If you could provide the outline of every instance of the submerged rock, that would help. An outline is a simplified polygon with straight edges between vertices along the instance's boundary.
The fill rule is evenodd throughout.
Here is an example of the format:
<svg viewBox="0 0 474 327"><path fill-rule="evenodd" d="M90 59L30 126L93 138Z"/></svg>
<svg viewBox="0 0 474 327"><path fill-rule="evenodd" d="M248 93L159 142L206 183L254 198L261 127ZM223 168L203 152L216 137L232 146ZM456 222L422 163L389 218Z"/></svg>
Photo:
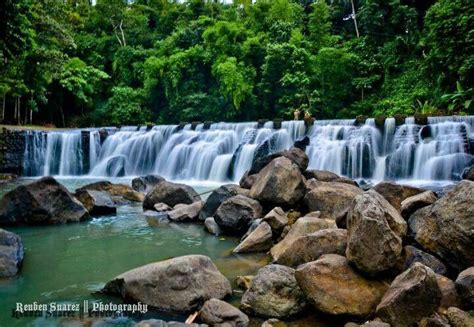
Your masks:
<svg viewBox="0 0 474 327"><path fill-rule="evenodd" d="M394 208L379 194L373 190L369 190L355 198L347 216L347 223L348 237L346 253L347 259L354 264L359 269L370 274L374 274L382 272L394 266L402 251L402 237L406 234L407 226L406 222Z"/></svg>
<svg viewBox="0 0 474 327"><path fill-rule="evenodd" d="M205 202L200 215L200 219L203 220L214 215L219 206L226 200L232 197L240 194L241 195L248 196L248 190L242 188L237 185L233 184L227 184L221 186L213 191L209 196Z"/></svg>
<svg viewBox="0 0 474 327"><path fill-rule="evenodd" d="M165 181L166 180L162 177L157 175L147 175L138 177L132 179L132 187L134 191L147 193L150 191L161 182Z"/></svg>
<svg viewBox="0 0 474 327"><path fill-rule="evenodd" d="M232 293L230 282L222 275L213 263L210 258L202 255L189 255L153 263L126 272L116 277L105 285L103 292L120 296L125 299L130 299L144 303L161 310L185 313L198 309L204 301L214 298L221 299Z"/></svg>
<svg viewBox="0 0 474 327"><path fill-rule="evenodd" d="M256 181L250 190L250 197L268 205L288 207L297 204L304 196L306 189L303 177L297 165L290 160L284 157L280 157L273 160L260 172Z"/></svg>
<svg viewBox="0 0 474 327"><path fill-rule="evenodd" d="M409 326L430 315L435 312L439 305L441 300L441 292L438 286L435 273L429 268L420 263L415 263L413 266L395 278L390 287L383 297L380 303L377 307L377 316L394 327Z"/></svg>
<svg viewBox="0 0 474 327"><path fill-rule="evenodd" d="M347 259L341 255L333 254L329 254L323 256L317 260L299 266L296 271L295 276L298 283L309 301L316 309L329 314L337 315L341 314L365 317L373 313L388 288L388 282L367 279L356 272L350 265Z"/></svg>
<svg viewBox="0 0 474 327"><path fill-rule="evenodd" d="M248 316L232 305L220 300L216 299L211 299L206 301L199 312L199 317L201 321L212 326L219 327L244 327L248 326L249 322Z"/></svg>
<svg viewBox="0 0 474 327"><path fill-rule="evenodd" d="M272 231L270 226L265 222L261 222L257 227L257 228L248 235L233 251L233 253L238 253L261 252L265 252L271 248L273 244L272 239Z"/></svg>
<svg viewBox="0 0 474 327"><path fill-rule="evenodd" d="M205 219L204 224L207 231L212 234L216 235L220 235L222 232L219 226L215 221L213 217L209 217Z"/></svg>
<svg viewBox="0 0 474 327"><path fill-rule="evenodd" d="M461 272L458 276L455 282L456 287L459 294L463 301L465 309L472 310L474 309L474 266Z"/></svg>
<svg viewBox="0 0 474 327"><path fill-rule="evenodd" d="M354 198L358 195L363 193L363 190L355 186L349 184L336 182L317 182L315 186L305 195L304 202L310 211L320 211L323 218L333 219L334 220L349 208Z"/></svg>
<svg viewBox="0 0 474 327"><path fill-rule="evenodd" d="M434 203L438 199L435 193L431 191L426 191L417 195L407 198L401 202L401 213L404 218L407 219L416 211L421 208L425 207Z"/></svg>
<svg viewBox="0 0 474 327"><path fill-rule="evenodd" d="M122 197L123 199L134 202L142 202L144 199L144 195L141 193L134 190L129 186L124 184L114 184L108 181L101 181L88 184L76 190L76 192L87 190L107 192L112 196Z"/></svg>
<svg viewBox="0 0 474 327"><path fill-rule="evenodd" d="M281 255L282 255L287 251L286 249L292 246L292 245L299 237L316 232L323 229L332 228L337 228L337 227L334 221L326 219L321 219L316 217L306 216L301 218L300 218L294 223L286 236L278 243L271 248L271 255L274 261L278 261Z"/></svg>
<svg viewBox="0 0 474 327"><path fill-rule="evenodd" d="M248 227L251 222L256 219L261 217L263 209L258 201L242 195L237 195L226 200L220 205L215 214L214 218L216 222L224 231L232 233L238 233L242 234Z"/></svg>
<svg viewBox="0 0 474 327"><path fill-rule="evenodd" d="M385 181L387 182L382 182L376 185L373 189L384 197L396 210L401 211L401 202L408 198L425 192L424 189L414 187L406 185L396 184L398 183L391 182Z"/></svg>
<svg viewBox="0 0 474 327"><path fill-rule="evenodd" d="M409 221L410 229L415 235L415 239L422 247L435 254L454 269L461 270L474 265L474 219L474 182L463 180L432 205L421 209L417 211L410 217Z"/></svg>
<svg viewBox="0 0 474 327"><path fill-rule="evenodd" d="M89 214L93 216L106 215L111 215L116 214L117 210L116 205L108 193L100 191L86 190L81 190L75 193L75 197L80 201L89 212Z"/></svg>
<svg viewBox="0 0 474 327"><path fill-rule="evenodd" d="M201 201L197 201L191 204L185 204L177 206L170 211L168 211L168 215L170 220L177 222L185 221L189 221L197 219L201 210L203 206L203 202Z"/></svg>
<svg viewBox="0 0 474 327"><path fill-rule="evenodd" d="M293 316L303 311L306 307L306 303L304 295L298 285L294 276L294 269L280 265L267 265L259 270L253 280L249 289L244 294L241 301L241 309L247 312L266 317L272 317L277 318Z"/></svg>
<svg viewBox="0 0 474 327"><path fill-rule="evenodd" d="M297 238L285 248L276 261L279 265L280 264L292 267L296 267L301 264L316 260L321 256L327 254L335 254L344 255L347 244L347 231L344 229L333 229L323 229L313 233L301 236Z"/></svg>
<svg viewBox="0 0 474 327"><path fill-rule="evenodd" d="M172 207L178 204L191 204L195 202L201 200L199 195L195 191L192 187L182 184L174 183L166 181L163 181L151 190L145 197L143 204L143 209L153 209L154 205L158 203L164 203Z"/></svg>
<svg viewBox="0 0 474 327"><path fill-rule="evenodd" d="M26 185L22 185L5 194L0 202L0 225L29 224L50 224L74 222L82 221L90 218L89 214L85 207L76 199L71 194L64 186L59 183L52 177L45 177Z"/></svg>
<svg viewBox="0 0 474 327"><path fill-rule="evenodd" d="M7 277L11 277L17 274L22 264L24 256L24 251L23 244L19 236L11 232L1 229L0 230L0 278Z"/></svg>

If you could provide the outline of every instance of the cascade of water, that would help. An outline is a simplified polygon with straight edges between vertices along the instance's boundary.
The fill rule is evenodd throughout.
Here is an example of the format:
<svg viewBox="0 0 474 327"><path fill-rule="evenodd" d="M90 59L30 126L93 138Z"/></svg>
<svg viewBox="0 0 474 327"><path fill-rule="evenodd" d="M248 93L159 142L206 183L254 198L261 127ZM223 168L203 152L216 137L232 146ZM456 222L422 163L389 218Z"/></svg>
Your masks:
<svg viewBox="0 0 474 327"><path fill-rule="evenodd" d="M156 173L172 180L187 180L238 181L256 158L291 147L295 140L302 138L305 134L304 121L284 121L280 129L274 130L272 121L265 123L263 128L258 129L257 122L239 123L215 123L205 130L203 124L198 124L194 131L188 123L180 131L176 125L153 126L150 130L144 126L124 126L119 129L107 127L108 135L102 145L99 130L84 130L89 133L89 172L83 170L81 131L53 132L27 132L25 137L24 168L25 175L77 175L88 173L92 176L129 176ZM417 125L413 117L408 117L403 125L396 127L394 118L386 118L382 132L376 126L374 119L368 119L363 126L357 125L355 120L336 120L316 121L307 134L311 141L306 149L311 169L329 170L353 178L371 178L376 180L413 178L427 180L458 179L462 170L474 162L473 150L474 138L474 117L430 117L426 126Z"/></svg>

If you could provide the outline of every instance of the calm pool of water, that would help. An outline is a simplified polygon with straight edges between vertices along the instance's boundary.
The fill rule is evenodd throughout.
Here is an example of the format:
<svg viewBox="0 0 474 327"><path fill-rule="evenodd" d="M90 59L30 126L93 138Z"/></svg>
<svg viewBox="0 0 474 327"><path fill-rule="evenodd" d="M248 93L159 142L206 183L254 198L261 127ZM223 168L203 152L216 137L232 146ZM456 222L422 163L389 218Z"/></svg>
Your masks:
<svg viewBox="0 0 474 327"><path fill-rule="evenodd" d="M230 253L237 243L237 239L225 237L215 237L207 233L201 224L171 224L155 225L148 222L142 211L141 203L119 207L116 216L97 217L86 222L63 225L32 227L10 227L4 228L21 236L25 249L25 258L23 267L18 276L11 279L0 280L0 326L72 326L74 322L57 319L12 319L11 312L17 302L27 303L80 302L84 300L120 303L120 299L94 294L109 280L115 276L130 269L149 263L177 256L189 254L203 254L210 257L222 272L232 283L237 275L253 274L267 262L266 255L255 255L235 256ZM58 180L72 191L79 187L96 180L71 178ZM32 180L22 180L14 183L0 185L0 196L20 183L27 183ZM200 193L216 187L194 185L196 191ZM130 183L129 179L125 180L121 179L113 182ZM159 313L151 313L151 317L161 318ZM119 325L128 325L122 320L115 322ZM171 317L176 320L184 317ZM237 296L232 301L239 301Z"/></svg>

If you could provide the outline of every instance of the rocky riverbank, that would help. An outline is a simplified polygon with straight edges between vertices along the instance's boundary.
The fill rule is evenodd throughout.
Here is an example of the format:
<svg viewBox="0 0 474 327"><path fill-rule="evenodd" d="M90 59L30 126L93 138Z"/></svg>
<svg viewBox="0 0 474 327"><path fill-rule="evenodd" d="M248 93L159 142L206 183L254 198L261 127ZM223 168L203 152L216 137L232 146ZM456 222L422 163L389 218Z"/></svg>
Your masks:
<svg viewBox="0 0 474 327"><path fill-rule="evenodd" d="M224 185L213 191L205 201L189 186L168 181L158 176L144 176L133 180L132 186L102 182L86 185L72 194L50 176L10 191L0 201L0 225L33 224L37 225L79 222L98 214L113 214L116 207L131 201L140 202L153 220L202 224L211 234L239 236L241 241L232 254L243 257L250 252L270 253L271 263L259 269L254 276L242 276L237 283L244 291L238 308L226 302L234 291L230 282L206 255L189 255L156 262L113 276L103 289L104 293L120 296L126 301L139 301L162 311L190 315L189 326L200 324L215 326L247 326L254 316L269 320L263 326L278 326L294 319L316 314L348 326L473 326L473 318L465 311L474 310L474 181L463 180L441 197L428 190L385 182L372 187L361 188L354 181L328 172L307 170L308 159L303 151L293 148L256 161L238 185ZM0 251L0 266L6 266L4 258L9 258L12 275L20 268L23 255L20 239L10 236L15 242ZM149 320L138 323L139 326L167 326L163 321Z"/></svg>

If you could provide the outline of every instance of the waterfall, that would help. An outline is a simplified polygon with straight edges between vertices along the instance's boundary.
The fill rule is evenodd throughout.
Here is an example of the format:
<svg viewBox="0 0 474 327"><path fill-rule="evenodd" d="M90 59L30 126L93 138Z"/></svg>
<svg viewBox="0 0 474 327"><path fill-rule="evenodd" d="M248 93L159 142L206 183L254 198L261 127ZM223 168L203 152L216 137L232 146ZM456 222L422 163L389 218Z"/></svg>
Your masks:
<svg viewBox="0 0 474 327"><path fill-rule="evenodd" d="M384 180L389 179L458 180L463 169L474 163L474 116L454 116L450 117L429 117L427 125L418 125L413 117L408 117L402 125L396 126L395 119L387 118L382 126L377 126L374 118L369 118L362 124L357 124L355 119L337 120L318 120L307 130L303 121L283 121L280 129L275 129L275 124L270 120L258 128L258 122L198 124L194 126L188 123L180 129L178 125L140 126L124 126L120 128L106 127L108 136L102 139L98 129L76 130L60 132L30 131L25 134L24 174L28 176L55 175L85 175L97 177L110 176L133 176L154 173L171 180L207 180L219 182L237 182L257 158L291 147L295 141L307 136L310 141L306 148L310 169L327 170L356 179ZM89 137L88 144L82 144L81 134ZM83 164L88 162L89 170L84 171ZM88 150L88 155L84 156L82 152Z"/></svg>

